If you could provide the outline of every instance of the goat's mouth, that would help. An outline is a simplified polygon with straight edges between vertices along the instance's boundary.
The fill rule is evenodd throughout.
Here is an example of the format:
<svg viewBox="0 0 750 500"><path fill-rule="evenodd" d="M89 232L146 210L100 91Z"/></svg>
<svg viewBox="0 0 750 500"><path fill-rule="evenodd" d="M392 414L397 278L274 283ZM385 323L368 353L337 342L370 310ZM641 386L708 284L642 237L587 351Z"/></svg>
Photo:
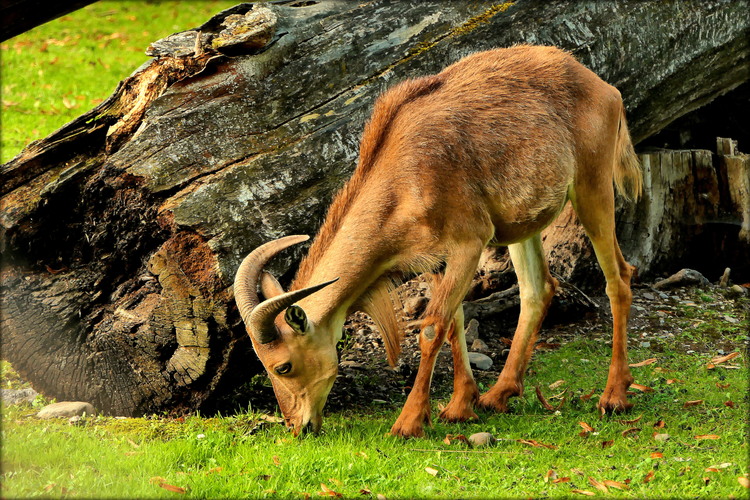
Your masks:
<svg viewBox="0 0 750 500"><path fill-rule="evenodd" d="M305 422L302 418L298 422L294 422L290 419L285 418L286 426L291 429L292 434L296 437L307 434L317 434L320 432L322 425L322 416L318 415L313 416Z"/></svg>

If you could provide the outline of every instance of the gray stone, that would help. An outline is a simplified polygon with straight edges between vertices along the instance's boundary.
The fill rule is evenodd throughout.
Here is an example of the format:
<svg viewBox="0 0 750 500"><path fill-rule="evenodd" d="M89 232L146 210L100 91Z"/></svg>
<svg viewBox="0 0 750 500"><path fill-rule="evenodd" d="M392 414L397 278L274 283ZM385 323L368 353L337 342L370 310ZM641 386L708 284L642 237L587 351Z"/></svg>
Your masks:
<svg viewBox="0 0 750 500"><path fill-rule="evenodd" d="M5 405L14 405L25 402L32 403L38 394L38 393L29 387L24 389L2 389L0 392L0 398Z"/></svg>
<svg viewBox="0 0 750 500"><path fill-rule="evenodd" d="M59 402L48 405L37 413L37 417L44 419L59 418L68 418L85 414L90 415L95 415L95 408L90 403L84 402Z"/></svg>
<svg viewBox="0 0 750 500"><path fill-rule="evenodd" d="M656 296L652 294L647 292L645 293L643 293L642 297L647 300L655 300Z"/></svg>
<svg viewBox="0 0 750 500"><path fill-rule="evenodd" d="M731 286L729 290L730 290L731 294L735 296L742 296L747 295L748 291L744 287L734 284L736 285Z"/></svg>
<svg viewBox="0 0 750 500"><path fill-rule="evenodd" d="M468 355L471 366L477 369L482 370L488 370L492 367L493 363L492 359L488 356L484 354L476 352L469 352Z"/></svg>
<svg viewBox="0 0 750 500"><path fill-rule="evenodd" d="M343 361L338 365L343 368L360 369L365 369L364 365L355 361L350 360L344 361Z"/></svg>
<svg viewBox="0 0 750 500"><path fill-rule="evenodd" d="M482 340L478 338L477 338L472 342L471 346L471 350L475 352L487 352L489 349L486 343Z"/></svg>
<svg viewBox="0 0 750 500"><path fill-rule="evenodd" d="M470 435L467 440L475 447L485 446L489 444L493 444L496 440L492 434L488 432L481 432Z"/></svg>

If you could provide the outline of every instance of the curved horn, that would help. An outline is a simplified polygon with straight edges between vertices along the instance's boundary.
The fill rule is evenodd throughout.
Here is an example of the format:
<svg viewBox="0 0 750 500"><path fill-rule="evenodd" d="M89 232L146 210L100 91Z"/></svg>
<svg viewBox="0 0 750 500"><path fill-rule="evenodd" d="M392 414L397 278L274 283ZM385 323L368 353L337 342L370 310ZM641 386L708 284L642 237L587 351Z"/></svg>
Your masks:
<svg viewBox="0 0 750 500"><path fill-rule="evenodd" d="M258 332L276 332L274 321L277 315L296 302L339 280L338 277L333 280L299 290L284 293L265 301L253 309L250 315L249 322L246 323L251 331ZM275 339L275 336L265 342L259 339L260 343L266 343Z"/></svg>
<svg viewBox="0 0 750 500"><path fill-rule="evenodd" d="M254 330L250 328L252 311L259 303L257 285L263 266L275 255L286 248L309 239L308 235L291 235L264 244L252 251L242 262L235 276L234 287L235 300L243 320L250 330L251 335L255 335L257 340L261 343L267 343L273 341L277 335L275 329L265 330Z"/></svg>

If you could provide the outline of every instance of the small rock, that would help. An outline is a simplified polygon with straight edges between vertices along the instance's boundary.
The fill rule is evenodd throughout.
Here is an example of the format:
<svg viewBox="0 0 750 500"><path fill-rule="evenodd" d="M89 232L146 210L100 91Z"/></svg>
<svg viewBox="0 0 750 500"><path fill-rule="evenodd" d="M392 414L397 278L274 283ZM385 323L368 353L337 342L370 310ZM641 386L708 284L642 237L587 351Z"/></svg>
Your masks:
<svg viewBox="0 0 750 500"><path fill-rule="evenodd" d="M699 272L694 270L685 268L681 270L669 277L654 284L653 288L658 290L671 288L693 286L699 286L708 285L709 281Z"/></svg>
<svg viewBox="0 0 750 500"><path fill-rule="evenodd" d="M734 324L740 323L739 322L740 320L736 318L732 317L728 315L724 315L724 319L728 322Z"/></svg>
<svg viewBox="0 0 750 500"><path fill-rule="evenodd" d="M669 440L670 436L669 434L664 433L654 434L654 439L658 441L665 442Z"/></svg>
<svg viewBox="0 0 750 500"><path fill-rule="evenodd" d="M731 270L729 267L727 267L721 277L719 281L719 286L724 288L728 287Z"/></svg>
<svg viewBox="0 0 750 500"><path fill-rule="evenodd" d="M655 300L656 296L650 293L646 292L642 294L642 296L644 299L652 301Z"/></svg>
<svg viewBox="0 0 750 500"><path fill-rule="evenodd" d="M475 339L471 345L471 350L475 352L487 352L489 349L486 343L482 340L478 338L476 339Z"/></svg>
<svg viewBox="0 0 750 500"><path fill-rule="evenodd" d="M667 300L669 297L668 295L662 292L658 292L659 297L663 300Z"/></svg>
<svg viewBox="0 0 750 500"><path fill-rule="evenodd" d="M739 285L734 285L730 287L730 291L733 296L743 296L747 294L747 289Z"/></svg>
<svg viewBox="0 0 750 500"><path fill-rule="evenodd" d="M496 442L496 440L492 434L488 432L481 432L470 435L467 440L475 447L485 446Z"/></svg>
<svg viewBox="0 0 750 500"><path fill-rule="evenodd" d="M421 296L417 296L409 299L405 301L403 309L404 313L408 316L415 317L422 313L426 307L428 300L426 297Z"/></svg>
<svg viewBox="0 0 750 500"><path fill-rule="evenodd" d="M642 341L644 342L640 342L640 347L643 348L650 348L651 344L651 343L647 341Z"/></svg>
<svg viewBox="0 0 750 500"><path fill-rule="evenodd" d="M476 319L471 319L468 324L465 330L465 337L467 344L471 342L478 338L478 330L479 324Z"/></svg>
<svg viewBox="0 0 750 500"><path fill-rule="evenodd" d="M470 364L475 368L481 370L488 370L492 367L493 363L492 359L488 356L484 354L476 352L469 352L468 355Z"/></svg>
<svg viewBox="0 0 750 500"><path fill-rule="evenodd" d="M59 418L68 418L85 414L90 415L95 415L95 408L90 403L84 402L59 402L48 405L37 413L37 417L42 419Z"/></svg>
<svg viewBox="0 0 750 500"><path fill-rule="evenodd" d="M25 402L32 403L38 394L37 392L30 388L26 388L24 389L2 389L0 392L0 399L4 405L14 405Z"/></svg>

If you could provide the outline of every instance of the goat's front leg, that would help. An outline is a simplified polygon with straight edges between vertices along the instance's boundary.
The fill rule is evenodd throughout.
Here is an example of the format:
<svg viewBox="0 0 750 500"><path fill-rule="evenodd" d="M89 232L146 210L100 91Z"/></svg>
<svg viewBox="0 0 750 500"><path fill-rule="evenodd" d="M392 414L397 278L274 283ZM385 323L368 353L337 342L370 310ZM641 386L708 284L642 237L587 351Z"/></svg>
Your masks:
<svg viewBox="0 0 750 500"><path fill-rule="evenodd" d="M454 318L469 287L485 243L477 240L457 246L455 251L446 260L445 274L438 282L425 314L425 318L420 336L421 361L414 384L401 413L391 430L392 435L404 437L420 437L424 435L424 423L431 423L429 395L432 376L436 359L445 340L449 329L453 327Z"/></svg>

